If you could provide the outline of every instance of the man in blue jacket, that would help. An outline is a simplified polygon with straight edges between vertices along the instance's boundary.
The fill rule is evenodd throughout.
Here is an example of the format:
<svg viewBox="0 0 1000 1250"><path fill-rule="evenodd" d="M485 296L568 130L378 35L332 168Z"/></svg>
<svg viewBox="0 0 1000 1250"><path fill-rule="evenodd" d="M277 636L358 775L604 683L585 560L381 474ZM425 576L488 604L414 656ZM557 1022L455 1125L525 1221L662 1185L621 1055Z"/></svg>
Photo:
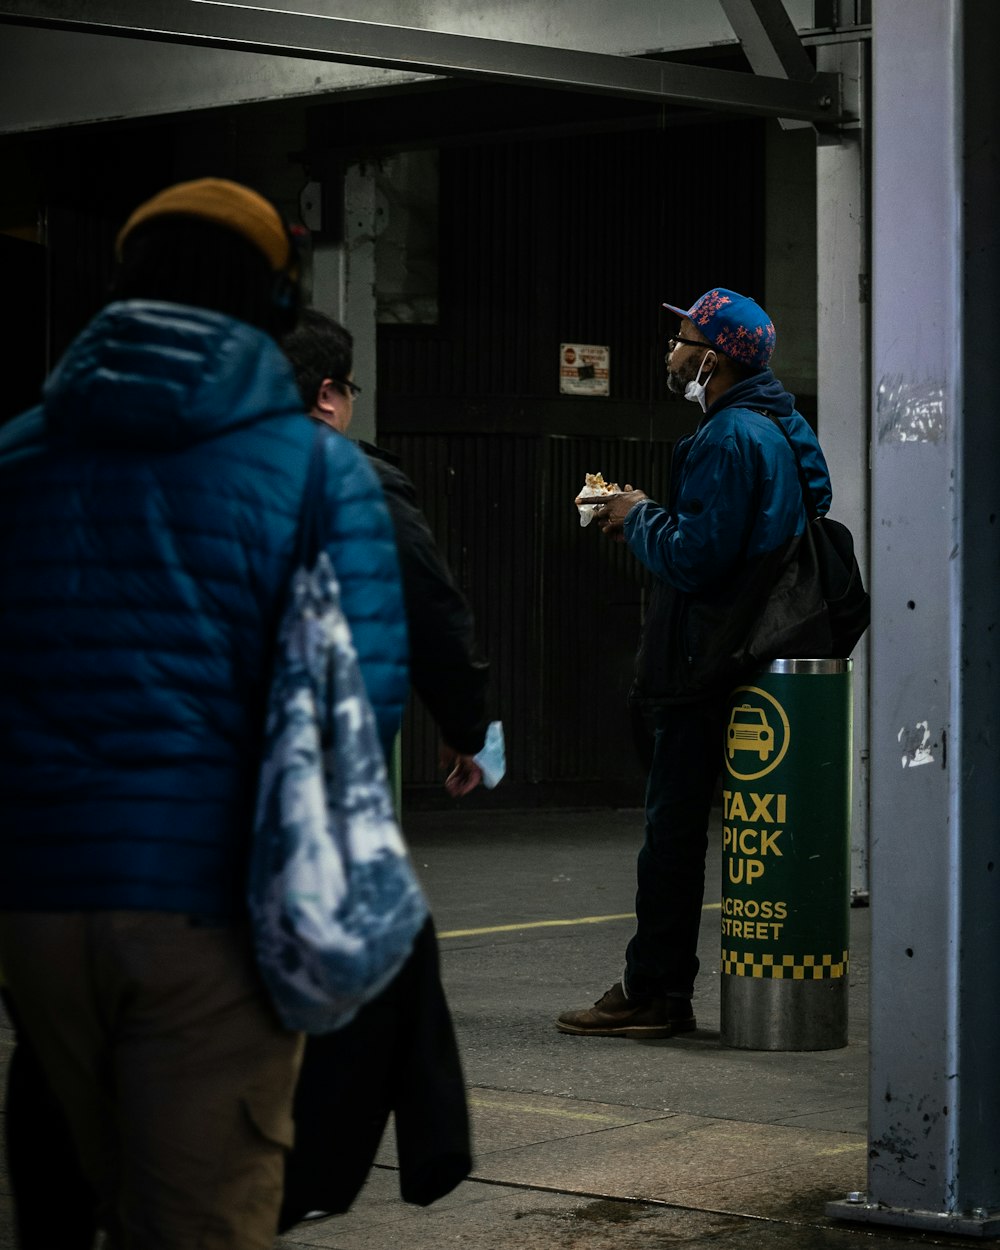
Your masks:
<svg viewBox="0 0 1000 1250"><path fill-rule="evenodd" d="M666 358L669 390L700 406L703 415L694 434L680 440L674 449L669 502L662 506L638 491L628 491L597 510L601 530L624 542L655 577L637 656L632 703L646 712L655 734L646 798L646 835L637 863L636 931L627 948L623 976L590 1008L565 1012L556 1020L559 1031L580 1035L656 1038L694 1030L692 997L699 964L696 952L702 906L710 806L721 763L726 700L736 675L729 662L741 605L773 583L792 538L802 533L807 522L796 456L819 514L828 511L831 494L826 462L815 435L768 366L775 342L774 325L755 300L720 287L706 293L689 309L663 305L682 319Z"/></svg>
<svg viewBox="0 0 1000 1250"><path fill-rule="evenodd" d="M270 658L295 556L297 524L315 428L306 422L291 369L278 345L298 314L298 264L292 238L274 207L246 186L204 178L169 188L138 208L119 234L116 298L85 328L47 380L42 405L10 423L0 435L0 963L15 1012L68 1119L80 1158L115 1246L271 1248L276 1227L302 1037L281 1029L253 964L244 893ZM376 479L356 447L332 433L324 445L326 539L384 745L393 741L406 692L406 628L392 528Z"/></svg>

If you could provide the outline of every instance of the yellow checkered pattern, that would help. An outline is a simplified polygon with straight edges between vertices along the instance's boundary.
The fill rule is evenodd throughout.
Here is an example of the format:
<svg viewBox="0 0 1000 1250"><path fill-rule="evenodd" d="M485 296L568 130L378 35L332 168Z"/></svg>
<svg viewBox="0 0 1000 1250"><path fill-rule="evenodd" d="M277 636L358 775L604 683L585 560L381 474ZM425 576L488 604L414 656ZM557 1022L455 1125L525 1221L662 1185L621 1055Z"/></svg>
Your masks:
<svg viewBox="0 0 1000 1250"><path fill-rule="evenodd" d="M722 974L760 978L785 979L805 981L840 978L848 975L849 965L849 953L846 949L837 956L830 954L796 956L792 955L758 954L741 951L728 951L723 948L720 967Z"/></svg>

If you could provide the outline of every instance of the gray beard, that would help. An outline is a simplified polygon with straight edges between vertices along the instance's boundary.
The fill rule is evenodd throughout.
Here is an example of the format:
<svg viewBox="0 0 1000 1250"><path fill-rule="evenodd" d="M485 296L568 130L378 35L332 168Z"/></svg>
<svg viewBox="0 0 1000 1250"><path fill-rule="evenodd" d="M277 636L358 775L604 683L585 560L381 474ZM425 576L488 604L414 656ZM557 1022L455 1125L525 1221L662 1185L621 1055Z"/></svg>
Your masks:
<svg viewBox="0 0 1000 1250"><path fill-rule="evenodd" d="M667 374L667 382L668 390L674 394L683 395L686 389L687 381L681 377L678 373L672 370L668 369Z"/></svg>

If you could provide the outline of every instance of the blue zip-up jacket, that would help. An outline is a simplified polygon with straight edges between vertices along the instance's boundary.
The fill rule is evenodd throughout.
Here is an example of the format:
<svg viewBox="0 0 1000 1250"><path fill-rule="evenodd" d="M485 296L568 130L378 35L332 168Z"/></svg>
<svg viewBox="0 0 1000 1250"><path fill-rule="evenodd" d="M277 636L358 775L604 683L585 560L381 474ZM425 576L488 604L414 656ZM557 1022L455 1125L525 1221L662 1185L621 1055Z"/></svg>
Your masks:
<svg viewBox="0 0 1000 1250"><path fill-rule="evenodd" d="M74 342L46 385L43 404L0 431L0 909L158 909L221 917L241 913L271 650L292 566L307 465L317 426L305 417L291 367L268 335L222 314L173 304L132 300L106 307ZM384 747L391 745L406 694L406 628L392 528L377 481L363 456L347 439L326 435L325 532Z"/></svg>
<svg viewBox="0 0 1000 1250"><path fill-rule="evenodd" d="M794 399L767 369L733 386L711 405L694 434L680 440L673 451L669 505L643 500L627 514L623 531L630 550L656 577L640 643L633 700L653 704L688 699L710 684L718 656L710 654L718 634L711 619L731 613L745 589L758 575L764 576L793 538L803 532L807 517L794 453L768 412L780 421L794 445L818 514L826 514L832 498L827 464L814 432L794 406Z"/></svg>

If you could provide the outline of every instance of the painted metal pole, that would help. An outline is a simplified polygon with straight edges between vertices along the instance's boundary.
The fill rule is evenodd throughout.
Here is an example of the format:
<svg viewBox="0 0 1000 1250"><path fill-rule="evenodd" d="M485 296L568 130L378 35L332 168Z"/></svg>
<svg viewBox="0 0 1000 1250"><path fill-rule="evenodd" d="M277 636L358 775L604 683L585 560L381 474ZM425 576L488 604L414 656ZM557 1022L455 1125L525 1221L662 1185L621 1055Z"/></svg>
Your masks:
<svg viewBox="0 0 1000 1250"><path fill-rule="evenodd" d="M1000 1236L1000 1035L995 1022L1000 993L1000 793L1000 392L1000 248L994 215L1000 198L1000 101L995 84L995 50L1000 44L1000 7L991 0L879 0L873 7L873 306L871 896L872 900L871 1045L868 1192L827 1208L834 1217L981 1236Z"/></svg>

